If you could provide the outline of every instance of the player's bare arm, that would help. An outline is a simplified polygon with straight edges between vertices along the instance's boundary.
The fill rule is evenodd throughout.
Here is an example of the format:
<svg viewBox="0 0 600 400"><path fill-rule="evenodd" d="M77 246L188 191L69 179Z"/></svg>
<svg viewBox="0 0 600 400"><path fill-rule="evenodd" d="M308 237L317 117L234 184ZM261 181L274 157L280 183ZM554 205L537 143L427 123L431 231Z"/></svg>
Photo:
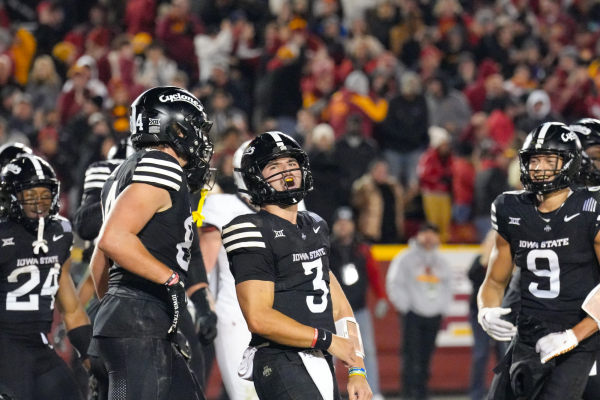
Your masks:
<svg viewBox="0 0 600 400"><path fill-rule="evenodd" d="M109 273L110 262L108 256L96 246L92 255L89 268L96 292L99 299L102 299L105 295L108 289Z"/></svg>
<svg viewBox="0 0 600 400"><path fill-rule="evenodd" d="M201 231L201 229L197 229L200 236L200 246L207 274L211 272L214 268L217 262L218 254L220 250L222 244L221 237L221 233L218 229L214 229L209 231Z"/></svg>
<svg viewBox="0 0 600 400"><path fill-rule="evenodd" d="M337 279L332 272L329 272L330 280L330 288L334 320L337 321L342 318L350 317L354 317L352 309ZM347 388L350 400L357 400L370 399L372 396L372 392L365 377L358 375L354 375L349 377ZM337 356L336 352L346 353L348 358L356 354L354 345L350 339L334 335L331 346L328 350L329 353L343 360L342 356ZM364 361L361 357L356 356L354 365L345 364L349 367L354 367L365 368ZM347 345L350 341L350 346Z"/></svg>
<svg viewBox="0 0 600 400"><path fill-rule="evenodd" d="M69 259L62 265L62 272L59 281L59 288L57 292L56 299L57 306L64 320L67 331L68 331L83 325L89 325L90 321L78 298L76 290L70 274L71 259Z"/></svg>
<svg viewBox="0 0 600 400"><path fill-rule="evenodd" d="M484 308L499 307L501 305L505 290L511 278L513 267L512 255L510 249L510 244L500 235L494 232L494 246L490 255L489 265L487 270L486 277L482 285L478 294L478 306L480 310Z"/></svg>
<svg viewBox="0 0 600 400"><path fill-rule="evenodd" d="M98 247L114 261L127 270L155 283L164 284L169 278L173 272L149 253L140 240L137 235L145 226L155 213L165 211L171 207L171 199L168 190L141 183L133 183L126 188L117 198L108 215L101 231Z"/></svg>

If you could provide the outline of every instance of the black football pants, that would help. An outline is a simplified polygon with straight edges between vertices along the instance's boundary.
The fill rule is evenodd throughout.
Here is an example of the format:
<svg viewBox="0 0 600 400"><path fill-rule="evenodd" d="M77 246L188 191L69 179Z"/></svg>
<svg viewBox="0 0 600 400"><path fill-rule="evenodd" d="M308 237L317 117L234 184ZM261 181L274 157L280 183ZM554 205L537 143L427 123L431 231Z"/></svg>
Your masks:
<svg viewBox="0 0 600 400"><path fill-rule="evenodd" d="M121 338L95 337L98 353L104 364L108 373L109 382L108 395L108 400L203 400L204 396L197 382L190 371L185 360L169 341L155 338Z"/></svg>
<svg viewBox="0 0 600 400"><path fill-rule="evenodd" d="M7 393L19 400L84 400L71 371L67 365L54 350L44 343L41 334L24 335L17 337L0 332L0 386L3 390L8 389L11 393Z"/></svg>
<svg viewBox="0 0 600 400"><path fill-rule="evenodd" d="M321 400L323 399L316 385L310 376L298 353L293 351L285 351L275 352L270 349L259 349L255 355L253 366L253 381L258 396L260 400ZM329 354L326 354L326 359L328 363L333 377L334 389L334 400L341 400L335 376L332 358Z"/></svg>

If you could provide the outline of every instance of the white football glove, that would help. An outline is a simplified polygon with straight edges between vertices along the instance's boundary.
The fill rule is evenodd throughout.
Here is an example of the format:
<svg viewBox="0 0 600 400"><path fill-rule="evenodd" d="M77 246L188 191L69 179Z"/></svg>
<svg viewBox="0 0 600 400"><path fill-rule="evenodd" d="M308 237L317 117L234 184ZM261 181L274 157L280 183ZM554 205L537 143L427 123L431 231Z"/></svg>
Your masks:
<svg viewBox="0 0 600 400"><path fill-rule="evenodd" d="M500 308L502 307L487 308L487 307L480 310L478 314L478 322L489 335L496 340L501 341L509 341L514 337L517 332L517 328L511 323L500 318L503 315L505 315L511 312L511 308Z"/></svg>
<svg viewBox="0 0 600 400"><path fill-rule="evenodd" d="M536 344L536 352L540 353L541 362L544 363L557 356L565 353L575 348L579 343L571 328L563 332L558 332L549 334L539 339Z"/></svg>

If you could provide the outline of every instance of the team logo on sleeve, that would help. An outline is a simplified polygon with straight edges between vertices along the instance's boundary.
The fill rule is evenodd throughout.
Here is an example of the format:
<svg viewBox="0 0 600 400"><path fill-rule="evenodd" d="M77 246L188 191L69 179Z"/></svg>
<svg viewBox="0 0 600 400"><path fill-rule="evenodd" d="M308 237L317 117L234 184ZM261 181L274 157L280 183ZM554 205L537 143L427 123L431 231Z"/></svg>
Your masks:
<svg viewBox="0 0 600 400"><path fill-rule="evenodd" d="M278 230L280 231L274 230L275 236L275 238L281 237L285 237L285 236L283 232L283 230Z"/></svg>
<svg viewBox="0 0 600 400"><path fill-rule="evenodd" d="M2 239L2 247L10 245L15 245L14 241L14 237L12 237L10 238Z"/></svg>
<svg viewBox="0 0 600 400"><path fill-rule="evenodd" d="M509 217L510 221L509 219L509 224L518 225L520 226L520 219L522 218Z"/></svg>

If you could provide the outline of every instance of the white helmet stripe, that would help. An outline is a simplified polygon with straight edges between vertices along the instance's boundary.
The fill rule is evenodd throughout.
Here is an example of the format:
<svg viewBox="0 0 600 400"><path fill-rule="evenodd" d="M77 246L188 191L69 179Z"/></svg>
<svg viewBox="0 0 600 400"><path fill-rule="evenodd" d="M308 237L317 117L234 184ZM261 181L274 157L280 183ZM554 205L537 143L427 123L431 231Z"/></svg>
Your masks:
<svg viewBox="0 0 600 400"><path fill-rule="evenodd" d="M23 157L25 157L29 159L32 163L35 169L37 175L39 179L44 179L45 177L44 172L43 174L42 166L38 159L33 155L28 154L24 154Z"/></svg>
<svg viewBox="0 0 600 400"><path fill-rule="evenodd" d="M548 122L550 123L545 123L541 130L536 143L535 148L538 149L543 145L545 138L547 132L551 125L564 125L563 123L557 122Z"/></svg>
<svg viewBox="0 0 600 400"><path fill-rule="evenodd" d="M278 147L282 150L287 150L287 149L281 138L281 136L276 132L271 131L269 132L265 132L271 135L275 141Z"/></svg>

